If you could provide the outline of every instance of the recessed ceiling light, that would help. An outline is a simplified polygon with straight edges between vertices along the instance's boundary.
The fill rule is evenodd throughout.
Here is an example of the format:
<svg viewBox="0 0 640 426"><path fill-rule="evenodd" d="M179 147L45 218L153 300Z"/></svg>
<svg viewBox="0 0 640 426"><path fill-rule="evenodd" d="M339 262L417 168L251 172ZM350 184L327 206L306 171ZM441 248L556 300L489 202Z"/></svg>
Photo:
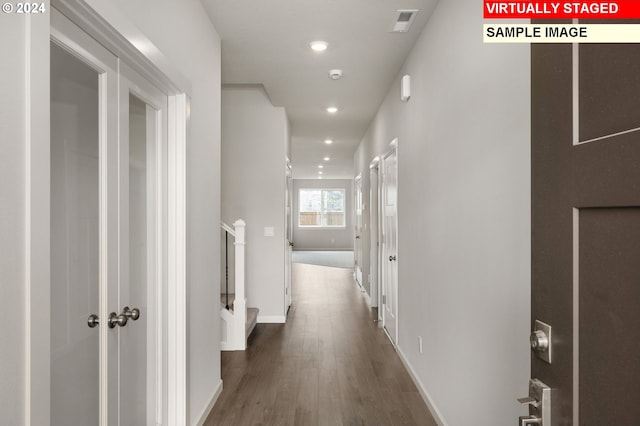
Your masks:
<svg viewBox="0 0 640 426"><path fill-rule="evenodd" d="M327 139L323 142L325 142L325 144L332 144L333 142L333 140L329 139Z"/></svg>
<svg viewBox="0 0 640 426"><path fill-rule="evenodd" d="M330 157L326 156L328 157L324 157L324 161L330 161Z"/></svg>
<svg viewBox="0 0 640 426"><path fill-rule="evenodd" d="M311 49L316 52L322 52L326 50L328 46L328 43L324 41L314 41L310 43L310 45Z"/></svg>
<svg viewBox="0 0 640 426"><path fill-rule="evenodd" d="M318 168L321 169L324 167L321 163L319 166L318 164Z"/></svg>
<svg viewBox="0 0 640 426"><path fill-rule="evenodd" d="M327 106L326 111L329 113L333 114L337 112L339 108L331 106L333 107L328 107Z"/></svg>

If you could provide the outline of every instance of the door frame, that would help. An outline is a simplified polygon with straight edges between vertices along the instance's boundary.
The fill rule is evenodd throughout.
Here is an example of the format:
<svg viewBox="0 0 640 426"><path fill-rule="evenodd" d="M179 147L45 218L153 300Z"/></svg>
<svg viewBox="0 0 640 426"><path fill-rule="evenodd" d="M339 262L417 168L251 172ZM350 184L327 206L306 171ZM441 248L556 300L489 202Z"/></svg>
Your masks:
<svg viewBox="0 0 640 426"><path fill-rule="evenodd" d="M186 235L187 170L186 157L189 138L189 106L190 82L178 72L167 58L113 5L99 0L52 0L51 5L168 96L167 222L168 226L167 241L168 250L166 291L168 303L165 322L161 326L166 337L168 350L158 355L167 365L166 376L161 379L168 389L167 415L162 417L162 424L188 424L187 391L187 338ZM24 184L25 192L25 243L23 248L26 259L24 273L25 304L24 308L25 334L25 404L24 411L25 425L50 425L50 359L51 353L49 324L53 319L50 307L51 294L50 289L50 111L49 98L51 13L35 16L25 15L25 112L26 168Z"/></svg>
<svg viewBox="0 0 640 426"><path fill-rule="evenodd" d="M387 150L377 157L376 164L378 168L378 198L378 240L380 243L377 248L377 255L379 266L378 274L379 272L378 288L380 301L384 295L385 274L384 249L384 205L385 200L384 193L384 161L390 154L395 154L396 158L396 193L398 193L399 184L398 179L399 162L398 159L398 138L396 137L391 141ZM395 341L385 332L394 346L397 347L398 343L399 322L398 299L399 282L398 281L398 267L396 266L394 279L396 283L393 301L396 315L395 324ZM379 314L383 330L385 329L386 321L383 304L379 302ZM396 217L395 221L396 231L396 254L398 250L398 240L399 242L397 207L397 196L396 198Z"/></svg>
<svg viewBox="0 0 640 426"><path fill-rule="evenodd" d="M284 314L285 322L290 307L292 303L292 261L293 239L293 185L292 168L290 160L286 158L285 175L285 260L285 286L284 309Z"/></svg>
<svg viewBox="0 0 640 426"><path fill-rule="evenodd" d="M362 282L364 277L362 264L363 252L362 234L363 216L362 206L363 202L362 195L362 175L358 174L353 180L354 222L354 267L353 274L358 285L362 288L365 288ZM358 210L360 210L360 214L358 216ZM358 269L360 272L358 275Z"/></svg>
<svg viewBox="0 0 640 426"><path fill-rule="evenodd" d="M370 254L369 275L372 306L378 308L377 319L381 325L382 317L381 309L379 309L381 297L381 279L380 270L381 266L380 251L381 232L380 221L380 198L379 194L380 188L380 157L375 157L370 163L369 167L370 171L370 186L369 190L370 194L369 204L370 214L369 239L370 249L369 247Z"/></svg>

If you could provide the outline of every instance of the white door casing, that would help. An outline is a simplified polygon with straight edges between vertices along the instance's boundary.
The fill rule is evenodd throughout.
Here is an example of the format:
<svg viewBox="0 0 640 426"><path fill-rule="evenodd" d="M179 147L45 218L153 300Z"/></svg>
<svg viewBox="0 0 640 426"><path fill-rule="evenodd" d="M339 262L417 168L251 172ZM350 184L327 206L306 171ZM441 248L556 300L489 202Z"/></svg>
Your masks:
<svg viewBox="0 0 640 426"><path fill-rule="evenodd" d="M369 274L370 280L370 289L372 304L373 307L379 307L381 299L381 290L379 285L380 281L380 254L379 249L381 237L380 239L379 190L380 185L379 166L379 159L376 158L370 165L370 218L369 222L370 262ZM381 320L382 316L382 309L378 309L378 319Z"/></svg>
<svg viewBox="0 0 640 426"><path fill-rule="evenodd" d="M354 179L355 191L354 197L355 213L355 237L354 248L355 274L356 280L360 286L363 286L362 279L362 265L363 261L362 238L362 216L363 212L362 193L362 179L360 174Z"/></svg>
<svg viewBox="0 0 640 426"><path fill-rule="evenodd" d="M285 242L284 251L285 249L285 310L284 314L286 319L287 312L292 302L292 261L293 239L292 235L293 231L293 220L292 199L293 189L292 170L290 162L288 160L287 163L285 173L286 173L285 190Z"/></svg>

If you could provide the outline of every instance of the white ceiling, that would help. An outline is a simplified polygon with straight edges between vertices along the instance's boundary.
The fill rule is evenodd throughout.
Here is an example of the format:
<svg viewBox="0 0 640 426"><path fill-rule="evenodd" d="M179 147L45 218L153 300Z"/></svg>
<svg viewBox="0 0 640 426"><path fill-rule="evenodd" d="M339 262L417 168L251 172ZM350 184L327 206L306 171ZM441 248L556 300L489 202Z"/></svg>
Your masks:
<svg viewBox="0 0 640 426"><path fill-rule="evenodd" d="M263 84L274 105L285 107L292 127L292 162L294 178L317 178L318 164L324 163L324 178L353 178L353 154L407 55L424 26L437 0L201 0L222 39L222 84ZM420 9L408 33L390 33L399 9ZM309 42L322 39L330 44L324 53L315 53L309 47ZM328 71L335 68L343 69L343 78L335 81L328 78ZM324 109L332 104L341 109L336 115L329 115ZM331 146L322 143L327 137L335 140ZM332 158L328 163L321 160L326 154Z"/></svg>

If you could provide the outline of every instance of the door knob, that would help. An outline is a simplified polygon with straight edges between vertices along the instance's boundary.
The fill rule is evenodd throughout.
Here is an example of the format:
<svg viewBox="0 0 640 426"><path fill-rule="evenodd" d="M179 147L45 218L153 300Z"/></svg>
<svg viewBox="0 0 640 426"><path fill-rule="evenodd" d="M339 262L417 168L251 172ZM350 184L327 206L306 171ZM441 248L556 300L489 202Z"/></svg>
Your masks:
<svg viewBox="0 0 640 426"><path fill-rule="evenodd" d="M394 261L396 260L396 256L389 256L389 261Z"/></svg>
<svg viewBox="0 0 640 426"><path fill-rule="evenodd" d="M99 324L99 317L95 314L90 314L87 321L88 326L91 328L97 327Z"/></svg>
<svg viewBox="0 0 640 426"><path fill-rule="evenodd" d="M138 320L140 316L140 310L137 308L130 309L128 306L125 306L122 311L122 315L124 315L129 319L130 319L134 321Z"/></svg>
<svg viewBox="0 0 640 426"><path fill-rule="evenodd" d="M111 312L108 319L108 324L109 328L115 328L117 324L118 326L123 327L127 324L128 318L125 314L122 314L118 315L114 312Z"/></svg>
<svg viewBox="0 0 640 426"><path fill-rule="evenodd" d="M542 423L542 419L534 416L521 416L520 418L519 416L519 421L518 425L521 426L541 425Z"/></svg>

